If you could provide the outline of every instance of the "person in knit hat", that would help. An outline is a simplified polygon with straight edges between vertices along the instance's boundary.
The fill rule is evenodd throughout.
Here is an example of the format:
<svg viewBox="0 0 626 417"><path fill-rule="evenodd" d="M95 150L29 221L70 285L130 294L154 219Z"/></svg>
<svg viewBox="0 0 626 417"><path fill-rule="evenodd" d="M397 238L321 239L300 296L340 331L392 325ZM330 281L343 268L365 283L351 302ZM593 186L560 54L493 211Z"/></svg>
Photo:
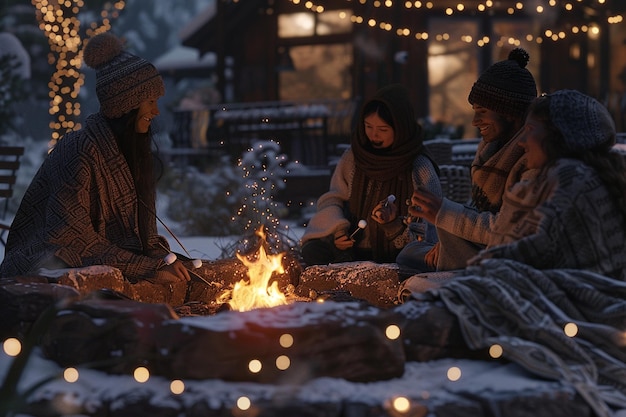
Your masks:
<svg viewBox="0 0 626 417"><path fill-rule="evenodd" d="M401 283L400 294L404 303L411 303L413 311L431 311L433 306L446 309L456 324L448 328L438 340L439 346L454 346L460 355L473 358L497 344L502 348L503 356L539 377L576 385L576 391L583 394L594 415L612 416L625 408L624 402L613 401L625 396L626 351L624 347L624 324L626 317L626 163L623 155L614 149L615 127L610 114L599 101L575 90L559 90L536 99L531 105L524 125L518 134L518 146L525 152L528 168L521 180L506 189L501 208L496 216L487 247L470 260L466 268L454 274L440 274L435 281L416 275ZM414 345L429 345L432 331L413 331L426 336L421 340L413 341ZM576 330L575 336L563 330L573 323ZM440 350L435 350L432 360L440 357ZM420 360L431 360L427 352ZM453 275L445 280L441 275Z"/></svg>
<svg viewBox="0 0 626 417"><path fill-rule="evenodd" d="M533 99L537 97L537 88L533 77L526 67L531 57L523 48L515 48L508 54L508 59L494 63L481 74L470 90L468 100L474 111L472 125L476 127L482 139L478 146L471 168L472 196L469 202L461 204L418 190L413 196L409 212L411 216L424 218L436 225L438 241L432 248L423 242L411 242L399 255L397 262L400 266L412 269L417 272L444 271L464 268L468 260L485 247L493 218L500 208L504 191L507 185L517 180L525 168L522 156L523 152L517 145L515 134L523 124L526 111Z"/></svg>
<svg viewBox="0 0 626 417"><path fill-rule="evenodd" d="M182 261L167 264L164 259L170 252L167 239L157 234L155 201L156 197L156 177L153 166L151 122L159 113L157 102L165 90L162 78L151 63L124 50L123 42L111 33L103 33L90 38L83 52L85 63L96 71L96 92L100 105L100 111L88 117L83 129L65 134L49 153L27 189L12 223L7 240L4 259L0 267L0 277L6 278L24 275L45 275L51 270L99 265L117 267L130 282L146 279L165 284L190 280L189 273Z"/></svg>
<svg viewBox="0 0 626 417"><path fill-rule="evenodd" d="M567 268L590 271L626 281L626 164L623 156L612 149L616 136L614 121L605 106L593 98L575 90L561 90L537 98L531 106L524 126L518 136L518 144L525 153L529 170L520 182L516 183L505 192L503 204L495 219L487 247L471 260L469 264L476 264L487 258L503 258L512 259L540 269Z"/></svg>
<svg viewBox="0 0 626 417"><path fill-rule="evenodd" d="M353 133L350 146L341 157L332 175L329 191L318 198L317 211L308 224L302 238L302 258L307 265L325 264L361 260L380 262L393 262L398 252L411 239L413 227L426 229L424 239L434 241L436 237L434 227L406 223L407 207L405 202L411 195L415 187L422 186L440 197L442 193L438 175L438 168L423 146L421 126L417 123L415 113L406 88L398 83L382 88L361 107L357 126ZM359 223L365 227L359 229Z"/></svg>

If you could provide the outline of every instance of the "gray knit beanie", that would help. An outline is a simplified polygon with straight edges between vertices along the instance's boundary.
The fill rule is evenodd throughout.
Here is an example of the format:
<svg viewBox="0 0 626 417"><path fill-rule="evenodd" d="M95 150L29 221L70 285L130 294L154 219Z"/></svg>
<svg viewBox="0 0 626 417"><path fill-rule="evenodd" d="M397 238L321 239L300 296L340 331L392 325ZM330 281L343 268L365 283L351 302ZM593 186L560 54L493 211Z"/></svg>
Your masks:
<svg viewBox="0 0 626 417"><path fill-rule="evenodd" d="M483 72L473 86L468 97L469 103L479 105L500 114L516 118L522 118L531 102L537 95L537 89L535 81L532 75L526 68L530 58L528 53L523 48L515 48L509 54L507 60L496 62Z"/></svg>
<svg viewBox="0 0 626 417"><path fill-rule="evenodd" d="M124 45L121 40L109 32L96 35L90 39L84 49L83 55L85 63L90 67L96 70L96 91L100 104L100 110L107 118L117 118L139 107L140 103L146 100L155 99L163 95L165 91L163 80L154 66L146 60L123 50Z"/></svg>
<svg viewBox="0 0 626 417"><path fill-rule="evenodd" d="M616 136L616 131L614 121L606 107L595 99L576 90L560 90L548 95L549 101L550 116L553 123L563 136L567 147L574 151L587 150L607 142L614 145Z"/></svg>

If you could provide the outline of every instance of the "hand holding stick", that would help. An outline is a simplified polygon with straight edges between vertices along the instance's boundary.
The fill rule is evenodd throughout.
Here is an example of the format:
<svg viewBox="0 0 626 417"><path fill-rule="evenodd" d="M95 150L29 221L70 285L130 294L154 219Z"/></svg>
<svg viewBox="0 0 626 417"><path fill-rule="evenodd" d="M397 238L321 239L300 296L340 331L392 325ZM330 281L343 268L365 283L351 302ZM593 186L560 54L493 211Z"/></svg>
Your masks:
<svg viewBox="0 0 626 417"><path fill-rule="evenodd" d="M371 218L375 221L380 224L384 224L394 220L397 216L398 212L397 207L393 204L397 198L392 194L386 198L378 203L374 208L372 212Z"/></svg>

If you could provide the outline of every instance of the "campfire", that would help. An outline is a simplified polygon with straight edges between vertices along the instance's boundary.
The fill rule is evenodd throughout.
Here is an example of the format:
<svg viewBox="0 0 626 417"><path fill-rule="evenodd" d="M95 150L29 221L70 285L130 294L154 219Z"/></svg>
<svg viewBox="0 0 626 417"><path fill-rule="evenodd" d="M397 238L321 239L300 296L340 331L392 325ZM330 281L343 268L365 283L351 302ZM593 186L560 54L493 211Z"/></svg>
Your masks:
<svg viewBox="0 0 626 417"><path fill-rule="evenodd" d="M232 288L225 290L217 299L217 304L227 304L229 309L242 312L265 307L273 307L289 303L285 294L279 289L277 281L270 282L274 272L281 274L285 272L282 263L284 253L276 254L268 254L266 249L267 243L267 236L262 226L256 233L261 242L256 253L250 256L245 256L239 253L235 255L247 268L248 280L243 279L235 283Z"/></svg>

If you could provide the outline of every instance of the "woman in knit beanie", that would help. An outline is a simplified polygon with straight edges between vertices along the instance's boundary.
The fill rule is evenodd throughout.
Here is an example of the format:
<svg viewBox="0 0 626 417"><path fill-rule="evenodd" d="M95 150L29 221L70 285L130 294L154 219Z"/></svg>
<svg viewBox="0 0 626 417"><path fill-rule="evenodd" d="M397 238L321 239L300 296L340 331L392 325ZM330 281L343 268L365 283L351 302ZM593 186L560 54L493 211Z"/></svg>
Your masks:
<svg viewBox="0 0 626 417"><path fill-rule="evenodd" d="M470 262L477 263L486 258L504 258L516 260L540 269L569 268L592 271L621 280L626 280L626 166L624 156L611 149L615 142L615 126L609 111L596 100L575 90L561 90L538 98L531 106L524 126L518 135L519 148L525 151L529 171L525 174L526 178L506 190L502 207L496 218L487 248Z"/></svg>
<svg viewBox="0 0 626 417"><path fill-rule="evenodd" d="M46 270L101 265L117 267L130 282L145 279L166 283L189 280L189 273L180 260L167 265L163 258L170 252L167 239L157 234L155 205L156 183L151 149L152 137L151 120L159 114L157 101L164 93L164 85L160 75L151 63L124 50L122 41L108 32L90 38L84 50L85 63L96 70L96 91L100 104L100 111L89 116L83 128L65 135L48 155L26 191L8 235L4 259L0 267L0 277L11 277L28 274L45 274Z"/></svg>
<svg viewBox="0 0 626 417"><path fill-rule="evenodd" d="M398 264L421 272L462 269L468 260L485 247L493 218L500 208L505 187L516 180L525 169L522 156L523 152L516 144L515 134L523 124L526 110L537 94L537 88L533 77L526 67L530 58L523 48L516 48L510 52L507 60L496 62L483 72L472 87L468 99L474 111L472 123L478 130L482 138L471 167L472 199L465 205L422 192L415 194L409 211L411 216L422 216L437 225L438 243L429 249L423 242L411 242L400 254L397 260Z"/></svg>
<svg viewBox="0 0 626 417"><path fill-rule="evenodd" d="M411 235L406 224L407 207L404 203L411 195L415 187L422 186L441 197L441 189L436 165L427 154L422 142L422 130L415 117L414 110L407 91L403 86L395 84L381 89L362 106L358 123L353 133L350 148L343 154L334 171L329 190L318 199L316 213L309 222L302 238L302 256L307 265L364 260L379 262L394 262L396 255L409 239ZM426 229L425 239L430 240L436 239L434 226ZM368 224L359 230L359 222ZM387 200L391 194L396 199Z"/></svg>

